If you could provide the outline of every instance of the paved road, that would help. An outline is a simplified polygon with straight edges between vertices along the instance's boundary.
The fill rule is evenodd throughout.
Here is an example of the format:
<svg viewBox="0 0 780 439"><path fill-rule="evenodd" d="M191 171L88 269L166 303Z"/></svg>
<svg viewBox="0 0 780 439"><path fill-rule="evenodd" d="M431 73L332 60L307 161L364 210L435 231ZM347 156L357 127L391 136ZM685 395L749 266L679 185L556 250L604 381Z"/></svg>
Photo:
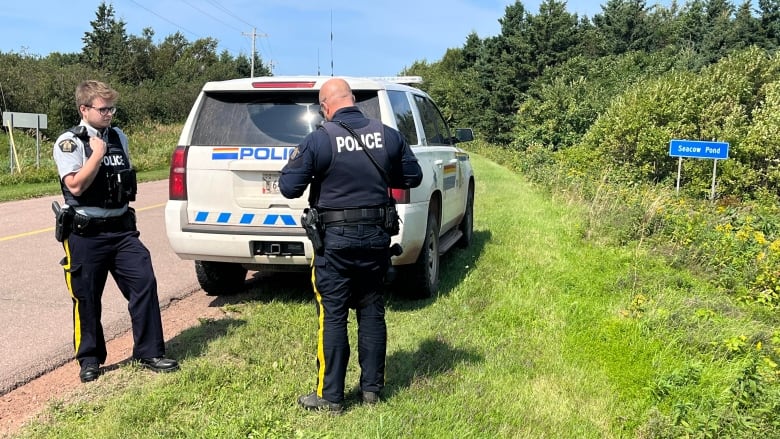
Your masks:
<svg viewBox="0 0 780 439"><path fill-rule="evenodd" d="M0 299L0 396L16 387L73 359L72 330L72 303L64 282L63 272L59 264L64 254L62 246L54 238L51 202L57 200L62 204L61 195L0 204ZM168 181L140 183L135 207L142 240L150 250L157 279L161 306L166 306L171 300L185 296L198 289L192 261L181 261L170 249L164 227L164 205L167 200ZM104 298L103 324L107 338L112 338L126 331L130 325L126 302L109 275Z"/></svg>

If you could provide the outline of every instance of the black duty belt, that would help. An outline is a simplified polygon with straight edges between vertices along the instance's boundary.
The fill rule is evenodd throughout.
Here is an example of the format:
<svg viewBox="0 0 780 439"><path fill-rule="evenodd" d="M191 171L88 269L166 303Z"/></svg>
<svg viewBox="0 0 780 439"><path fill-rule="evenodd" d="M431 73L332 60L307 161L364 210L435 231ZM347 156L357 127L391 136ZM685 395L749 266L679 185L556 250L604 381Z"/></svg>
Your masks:
<svg viewBox="0 0 780 439"><path fill-rule="evenodd" d="M325 225L333 223L356 224L381 224L385 216L385 208L356 208L354 209L330 210L320 212L320 221Z"/></svg>
<svg viewBox="0 0 780 439"><path fill-rule="evenodd" d="M73 233L86 236L100 233L113 232L121 232L135 230L135 219L130 209L122 215L104 218L98 217L87 217L80 214L76 214L73 220Z"/></svg>

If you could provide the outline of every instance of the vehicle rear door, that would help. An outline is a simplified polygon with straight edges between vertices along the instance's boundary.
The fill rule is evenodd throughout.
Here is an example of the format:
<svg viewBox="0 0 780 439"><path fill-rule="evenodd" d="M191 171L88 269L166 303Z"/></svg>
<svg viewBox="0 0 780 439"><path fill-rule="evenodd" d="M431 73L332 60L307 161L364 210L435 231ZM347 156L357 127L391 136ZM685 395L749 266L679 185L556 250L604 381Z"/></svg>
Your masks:
<svg viewBox="0 0 780 439"><path fill-rule="evenodd" d="M264 91L257 92L212 92L206 94L193 128L187 162L188 214L189 224L195 227L217 227L224 232L257 234L261 233L276 234L300 227L300 212L307 204L305 197L293 200L285 199L279 192L278 181L280 170L286 164L291 153L304 137L315 129L319 120L317 92Z"/></svg>

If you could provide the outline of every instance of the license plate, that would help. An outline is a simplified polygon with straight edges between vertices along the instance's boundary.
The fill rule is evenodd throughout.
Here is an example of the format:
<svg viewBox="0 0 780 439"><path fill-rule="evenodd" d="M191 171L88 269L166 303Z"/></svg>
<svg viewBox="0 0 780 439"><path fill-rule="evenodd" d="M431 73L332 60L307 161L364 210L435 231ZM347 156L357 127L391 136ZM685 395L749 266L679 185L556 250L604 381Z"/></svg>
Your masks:
<svg viewBox="0 0 780 439"><path fill-rule="evenodd" d="M263 173L263 179L262 194L279 194L279 173Z"/></svg>

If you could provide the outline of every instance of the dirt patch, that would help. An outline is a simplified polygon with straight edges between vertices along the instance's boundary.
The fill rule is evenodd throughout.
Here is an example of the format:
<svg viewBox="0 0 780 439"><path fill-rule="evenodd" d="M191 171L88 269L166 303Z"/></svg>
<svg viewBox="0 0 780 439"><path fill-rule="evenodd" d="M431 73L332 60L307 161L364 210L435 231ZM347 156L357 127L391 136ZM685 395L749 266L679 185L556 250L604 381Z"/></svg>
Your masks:
<svg viewBox="0 0 780 439"><path fill-rule="evenodd" d="M65 399L83 386L78 377L79 367L75 361L70 361L64 365L15 389L0 397L0 437L8 437L14 434L26 423L42 412L50 401ZM189 328L199 325L200 319L219 319L225 315L221 308L211 305L215 298L207 296L201 291L197 291L187 296L171 302L162 312L165 336L167 341ZM108 357L104 367L119 364L131 356L133 343L131 330L107 343Z"/></svg>

